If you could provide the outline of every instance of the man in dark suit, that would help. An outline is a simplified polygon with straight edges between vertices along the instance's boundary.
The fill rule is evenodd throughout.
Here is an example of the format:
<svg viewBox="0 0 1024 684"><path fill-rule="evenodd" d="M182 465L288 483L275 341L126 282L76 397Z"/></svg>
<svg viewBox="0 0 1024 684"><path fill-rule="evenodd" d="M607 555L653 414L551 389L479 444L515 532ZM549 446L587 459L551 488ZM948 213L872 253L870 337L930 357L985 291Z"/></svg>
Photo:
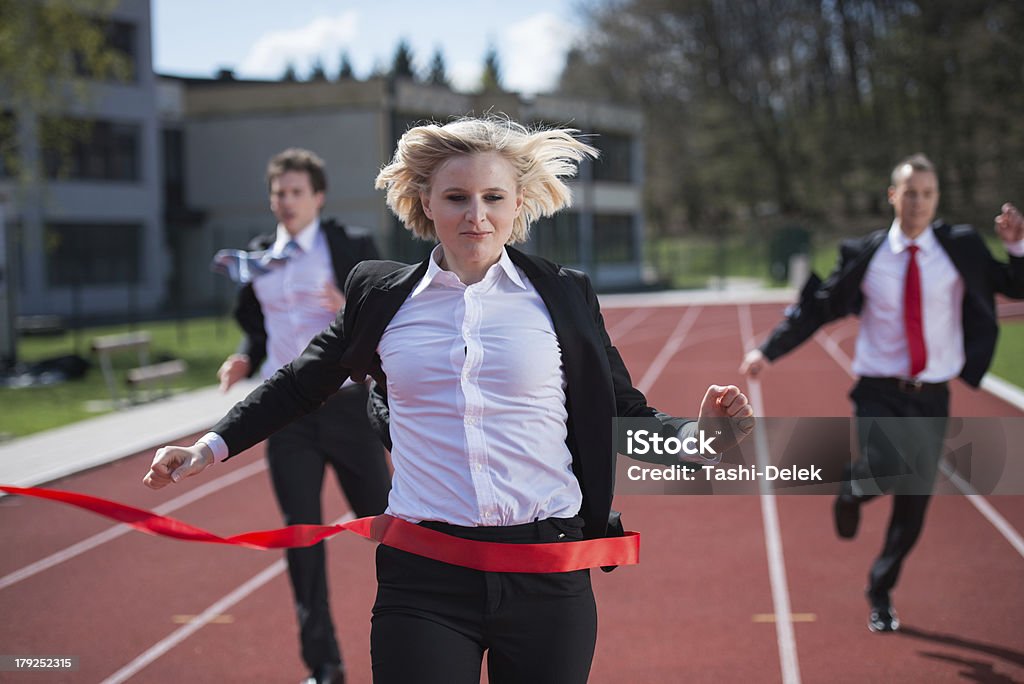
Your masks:
<svg viewBox="0 0 1024 684"><path fill-rule="evenodd" d="M859 378L850 395L854 404L861 455L851 466L833 508L837 534L844 539L856 536L861 504L884 492L893 492L893 510L883 548L872 566L866 593L871 607L868 624L870 631L887 632L900 628L890 595L903 563L921 532L944 436L949 409L948 382L958 376L976 388L991 363L998 332L994 293L1024 299L1024 221L1015 207L1005 204L995 226L1010 255L1008 264L995 260L978 234L968 225L951 226L934 219L940 194L934 166L921 154L900 161L893 171L888 196L896 217L889 229L841 242L838 266L824 283L812 275L800 298L760 347L747 353L739 371L753 375L806 340L822 325L851 314L861 317L853 368Z"/></svg>
<svg viewBox="0 0 1024 684"><path fill-rule="evenodd" d="M290 148L270 159L267 172L271 209L279 222L275 232L256 237L249 245L250 253L233 257L246 260L246 266L227 269L245 283L239 288L235 317L245 333L239 351L226 360L218 372L222 389L257 373L266 378L300 354L311 338L329 324L346 302L338 287L360 261L379 257L370 236L353 234L340 224L319 218L327 188L323 161L310 151ZM321 524L321 494L326 465L332 466L356 517L379 514L386 508L390 479L382 447L366 419L366 386L349 381L323 407L267 438L267 457L274 489L286 524ZM299 624L302 656L311 671L309 682L343 682L344 673L328 600L324 547L322 543L310 548L290 549L286 554ZM233 254L221 252L214 261L224 267Z"/></svg>

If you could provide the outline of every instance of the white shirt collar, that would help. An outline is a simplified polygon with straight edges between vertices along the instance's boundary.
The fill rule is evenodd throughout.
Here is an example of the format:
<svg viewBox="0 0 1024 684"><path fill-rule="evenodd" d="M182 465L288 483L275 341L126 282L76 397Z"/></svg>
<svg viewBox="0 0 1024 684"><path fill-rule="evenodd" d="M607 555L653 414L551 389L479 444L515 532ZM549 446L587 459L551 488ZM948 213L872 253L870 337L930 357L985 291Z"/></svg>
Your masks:
<svg viewBox="0 0 1024 684"><path fill-rule="evenodd" d="M437 244L429 256L427 270L423 277L410 294L410 297L414 297L426 290L437 278L447 279L452 284L459 282L455 274L440 267L439 263L443 255L442 245ZM519 288L524 290L528 289L514 264L509 257L507 250L503 247L499 261L488 270L487 279L497 266L499 273L503 272L508 279Z"/></svg>
<svg viewBox="0 0 1024 684"><path fill-rule="evenodd" d="M282 224L278 223L275 241L271 249L272 254L278 255L282 253L286 244L293 239L306 254L312 250L320 230L320 218L315 218L311 223L306 226L293 237Z"/></svg>
<svg viewBox="0 0 1024 684"><path fill-rule="evenodd" d="M909 239L902 231L899 220L895 219L890 227L887 238L889 246L893 254L899 254L906 250L911 244L917 245L922 253L927 253L937 245L937 240L931 225L927 226L923 232L914 240Z"/></svg>

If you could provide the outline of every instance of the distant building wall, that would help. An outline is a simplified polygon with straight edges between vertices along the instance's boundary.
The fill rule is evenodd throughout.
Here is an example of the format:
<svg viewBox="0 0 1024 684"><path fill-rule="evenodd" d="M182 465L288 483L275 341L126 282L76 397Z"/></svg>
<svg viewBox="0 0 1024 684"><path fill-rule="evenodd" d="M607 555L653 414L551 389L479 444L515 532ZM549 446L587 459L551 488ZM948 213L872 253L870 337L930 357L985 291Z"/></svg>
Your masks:
<svg viewBox="0 0 1024 684"><path fill-rule="evenodd" d="M226 308L234 286L208 272L209 259L219 247L243 247L252 235L274 229L264 175L268 157L289 146L312 148L327 161L329 188L323 215L370 230L385 256L409 261L421 258L431 245L413 239L385 207L384 194L371 186L378 169L391 158L397 138L410 126L425 120L445 121L455 116L503 113L527 125L567 125L581 130L603 152L600 161L582 163L578 179L571 180L573 207L535 225L527 249L590 273L599 289L633 288L642 285L643 223L643 115L636 109L550 95L525 99L514 93L467 94L406 79L381 78L335 82L262 82L221 79L156 78L152 70L150 0L123 0L111 17L132 52L136 77L127 84L93 83L90 103L72 106L63 115L95 122L92 136L77 149L71 174L22 188L0 171L0 193L6 196L5 219L17 237L19 314L62 314L76 318L131 317ZM16 112L19 150L28 164L45 157L38 141L40 121L33 116ZM10 114L0 98L0 116Z"/></svg>
<svg viewBox="0 0 1024 684"><path fill-rule="evenodd" d="M12 178L6 181L7 219L17 232L20 279L18 310L20 314L57 314L74 316L143 315L164 305L169 264L163 237L161 210L159 129L151 51L151 21L149 0L123 0L111 15L131 49L135 75L134 80L125 84L91 83L91 100L71 107L61 115L92 122L91 135L74 148L68 176L49 178L26 187L16 187ZM32 113L18 112L18 143L24 160L30 164L45 157L39 143L40 122Z"/></svg>
<svg viewBox="0 0 1024 684"><path fill-rule="evenodd" d="M315 83L175 80L184 93L180 126L184 132L186 204L204 217L200 234L190 239L188 249L196 252L184 260L193 274L185 282L209 282L207 260L218 247L242 247L251 235L273 229L264 177L265 164L271 155L291 145L312 149L326 160L329 186L323 215L370 229L385 256L406 261L421 259L431 245L413 239L386 209L383 192L373 189L373 180L379 168L391 158L397 138L410 127L426 120L447 121L450 117L498 111L526 124L565 125L581 129L597 147L614 142L616 147L595 164L583 163L578 179L571 181L575 206L561 218L539 222L527 249L591 272L599 288L635 288L642 284L643 224L642 115L636 110L549 96L525 100L515 94L469 95L406 80L375 79L366 81ZM205 294L217 300L231 294L217 281ZM189 291L190 302L204 294Z"/></svg>

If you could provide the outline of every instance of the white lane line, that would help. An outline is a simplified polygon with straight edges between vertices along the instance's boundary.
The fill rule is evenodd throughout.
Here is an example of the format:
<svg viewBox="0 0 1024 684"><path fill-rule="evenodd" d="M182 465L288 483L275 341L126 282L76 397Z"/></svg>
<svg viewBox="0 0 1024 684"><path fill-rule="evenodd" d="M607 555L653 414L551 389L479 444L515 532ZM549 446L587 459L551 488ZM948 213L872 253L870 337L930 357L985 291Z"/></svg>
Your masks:
<svg viewBox="0 0 1024 684"><path fill-rule="evenodd" d="M1024 389L1021 388L1001 378L988 372L983 378L981 384L981 388L1000 399L1012 405L1018 409L1024 411Z"/></svg>
<svg viewBox="0 0 1024 684"><path fill-rule="evenodd" d="M191 621L176 630L141 654L129 663L104 680L101 684L119 684L127 681L153 662L168 652L204 626L215 620L219 616L225 614L228 610L280 574L287 568L284 559L280 559L264 569L235 589L209 606ZM336 525L354 519L354 515L350 511L330 524Z"/></svg>
<svg viewBox="0 0 1024 684"><path fill-rule="evenodd" d="M129 525L118 524L114 526L10 573L0 578L0 590L4 589L41 572L80 555L134 530ZM153 511L161 515L166 515L207 496L247 478L266 469L266 463L264 459L259 460L233 471L219 478L206 483L155 508Z"/></svg>
<svg viewBox="0 0 1024 684"><path fill-rule="evenodd" d="M699 306L694 306L688 308L672 333L648 368L641 380L637 383L636 388L646 394L654 384L661 373L682 345L687 334L699 315L703 307Z"/></svg>
<svg viewBox="0 0 1024 684"><path fill-rule="evenodd" d="M651 315L652 310L650 307L636 308L625 318L611 328L607 330L609 337L614 343L621 337L628 333L634 327Z"/></svg>
<svg viewBox="0 0 1024 684"><path fill-rule="evenodd" d="M103 684L117 684L127 681L143 669L186 639L204 626L284 571L286 565L284 559L279 559L233 591L210 606L189 623L176 630L103 681Z"/></svg>
<svg viewBox="0 0 1024 684"><path fill-rule="evenodd" d="M851 378L856 377L852 370L852 360L842 349L838 342L830 335L820 330L814 334L814 339Z"/></svg>
<svg viewBox="0 0 1024 684"><path fill-rule="evenodd" d="M759 482L761 506L778 645L783 684L799 684L801 680L784 557L776 498L764 480ZM754 349L755 344L750 306L743 304L738 307L739 323L744 350ZM747 380L749 398L755 415L762 417L766 415L760 380L752 377ZM764 430L755 429L754 434L756 457L760 472L768 463L769 448Z"/></svg>
<svg viewBox="0 0 1024 684"><path fill-rule="evenodd" d="M940 471L949 478L971 503L1004 537L1019 554L1024 558L1024 537L981 495L967 482L952 469L947 462L940 462Z"/></svg>
<svg viewBox="0 0 1024 684"><path fill-rule="evenodd" d="M952 470L946 461L942 461L939 468L947 475L956 487L984 518L990 522L995 528L1020 555L1024 558L1024 540L1021 535L983 496L979 494L964 480ZM852 362L829 335L820 331L815 335L815 339L846 372L852 378L856 377L852 371ZM993 376L987 374L983 380L983 388L985 383L993 381ZM1012 399L1004 397L998 397L1012 403Z"/></svg>

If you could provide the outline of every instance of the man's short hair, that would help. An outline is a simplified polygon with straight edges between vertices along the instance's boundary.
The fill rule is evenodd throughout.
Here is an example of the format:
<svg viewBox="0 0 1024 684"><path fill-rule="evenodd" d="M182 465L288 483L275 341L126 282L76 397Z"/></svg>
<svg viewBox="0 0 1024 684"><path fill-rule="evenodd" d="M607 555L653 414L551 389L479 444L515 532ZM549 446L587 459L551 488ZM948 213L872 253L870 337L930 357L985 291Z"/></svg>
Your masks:
<svg viewBox="0 0 1024 684"><path fill-rule="evenodd" d="M903 178L902 172L906 166L910 166L912 172L927 172L936 173L934 165L923 153L918 153L902 159L893 169L891 175L891 185L896 187Z"/></svg>
<svg viewBox="0 0 1024 684"><path fill-rule="evenodd" d="M268 163L266 174L266 181L269 189L273 181L285 173L292 171L304 172L308 173L314 192L325 192L327 188L324 160L311 151L300 148L289 148L273 156Z"/></svg>

